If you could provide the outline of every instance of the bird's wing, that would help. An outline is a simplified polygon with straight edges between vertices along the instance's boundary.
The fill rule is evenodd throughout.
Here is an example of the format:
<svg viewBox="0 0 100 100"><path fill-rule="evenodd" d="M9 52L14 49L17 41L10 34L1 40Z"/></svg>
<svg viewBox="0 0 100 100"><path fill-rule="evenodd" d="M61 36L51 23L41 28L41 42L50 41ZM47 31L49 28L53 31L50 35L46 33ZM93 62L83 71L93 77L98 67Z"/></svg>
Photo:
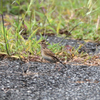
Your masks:
<svg viewBox="0 0 100 100"><path fill-rule="evenodd" d="M51 56L52 57L58 61L60 60L55 56L55 54L53 52L46 48L47 49L44 49L45 56L46 55Z"/></svg>
<svg viewBox="0 0 100 100"><path fill-rule="evenodd" d="M44 53L49 56L55 56L55 54L51 51L48 49L44 49Z"/></svg>
<svg viewBox="0 0 100 100"><path fill-rule="evenodd" d="M66 67L66 65L65 65L57 58L53 52L46 48L44 50L45 55L47 55L53 57L53 59L56 59L54 60L58 61Z"/></svg>

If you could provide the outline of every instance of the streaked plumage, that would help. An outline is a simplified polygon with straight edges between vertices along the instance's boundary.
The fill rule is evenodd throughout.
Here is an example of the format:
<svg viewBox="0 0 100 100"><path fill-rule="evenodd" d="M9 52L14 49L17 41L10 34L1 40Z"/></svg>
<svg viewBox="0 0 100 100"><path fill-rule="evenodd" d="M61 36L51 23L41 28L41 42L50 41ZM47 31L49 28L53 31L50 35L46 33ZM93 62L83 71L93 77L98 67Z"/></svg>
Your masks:
<svg viewBox="0 0 100 100"><path fill-rule="evenodd" d="M45 41L46 40L43 40L40 42L41 46L41 53L43 58L48 61L53 63L60 62L62 64L66 67L55 55L53 52L48 49L46 44Z"/></svg>

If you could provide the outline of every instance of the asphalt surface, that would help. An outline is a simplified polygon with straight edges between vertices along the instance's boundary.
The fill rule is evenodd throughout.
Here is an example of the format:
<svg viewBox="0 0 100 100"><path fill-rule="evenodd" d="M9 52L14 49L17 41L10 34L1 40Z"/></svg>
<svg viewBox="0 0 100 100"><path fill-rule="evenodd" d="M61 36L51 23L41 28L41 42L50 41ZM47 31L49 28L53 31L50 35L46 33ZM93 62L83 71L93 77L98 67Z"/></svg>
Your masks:
<svg viewBox="0 0 100 100"><path fill-rule="evenodd" d="M5 59L0 61L0 100L100 100L100 77L99 79L100 73L100 66L82 66L66 65L66 67L63 66L59 64L59 66L58 68L55 68L55 64L48 63L32 62L27 63L23 63L19 60L13 60ZM60 66L61 68L61 70L59 72L59 68Z"/></svg>
<svg viewBox="0 0 100 100"><path fill-rule="evenodd" d="M100 66L83 66L79 65L79 66L71 64L70 65L66 65L66 67L60 64L58 68L55 68L56 65L51 63L50 63L30 62L26 63L19 60L3 59L1 56L0 59L0 100L100 100L100 77L99 79L100 73ZM91 43L91 42L86 43L83 41L74 40L68 39L66 40L65 38L62 42L62 38L53 36L47 38L47 41L51 43L58 43L61 41L60 45L70 45L73 47L78 48L80 44L84 44L80 50L78 51L80 52L84 51L90 54L96 54L100 53L100 46L95 43ZM38 35L37 38L38 39L39 39ZM61 71L60 69L59 67L61 67Z"/></svg>

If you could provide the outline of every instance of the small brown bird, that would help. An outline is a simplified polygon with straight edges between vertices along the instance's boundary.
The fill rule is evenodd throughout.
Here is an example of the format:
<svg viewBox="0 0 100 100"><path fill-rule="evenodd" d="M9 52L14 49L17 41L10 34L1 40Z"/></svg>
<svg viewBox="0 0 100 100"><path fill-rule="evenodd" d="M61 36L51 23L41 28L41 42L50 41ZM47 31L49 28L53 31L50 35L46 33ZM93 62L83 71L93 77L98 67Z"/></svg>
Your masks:
<svg viewBox="0 0 100 100"><path fill-rule="evenodd" d="M66 67L55 55L54 53L47 48L47 43L46 45L45 40L43 40L38 44L41 44L41 51L42 57L46 60L50 62L55 63L59 62Z"/></svg>

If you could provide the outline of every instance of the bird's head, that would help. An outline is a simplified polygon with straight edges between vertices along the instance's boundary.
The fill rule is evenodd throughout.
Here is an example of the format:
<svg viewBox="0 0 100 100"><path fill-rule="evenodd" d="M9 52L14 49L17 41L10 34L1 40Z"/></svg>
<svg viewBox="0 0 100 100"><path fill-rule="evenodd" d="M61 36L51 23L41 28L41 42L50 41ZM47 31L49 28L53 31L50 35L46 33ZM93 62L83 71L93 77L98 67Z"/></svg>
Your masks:
<svg viewBox="0 0 100 100"><path fill-rule="evenodd" d="M43 40L39 43L44 50L47 46L46 42L47 41Z"/></svg>

